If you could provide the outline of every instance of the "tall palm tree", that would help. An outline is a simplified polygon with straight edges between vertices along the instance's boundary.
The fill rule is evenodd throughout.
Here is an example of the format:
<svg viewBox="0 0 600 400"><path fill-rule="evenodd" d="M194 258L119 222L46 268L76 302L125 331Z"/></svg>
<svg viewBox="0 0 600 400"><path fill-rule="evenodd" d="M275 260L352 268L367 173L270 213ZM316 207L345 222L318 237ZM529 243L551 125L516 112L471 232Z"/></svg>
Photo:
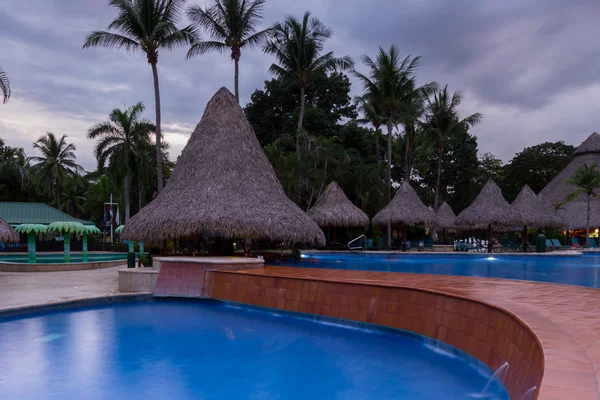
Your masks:
<svg viewBox="0 0 600 400"><path fill-rule="evenodd" d="M482 121L483 115L479 113L473 114L463 119L459 119L457 107L462 103L462 95L461 91L457 91L450 95L446 85L443 89L428 97L427 99L424 126L425 131L434 144L437 155L437 174L433 209L438 210L441 177L443 168L442 159L446 141L459 129L476 125Z"/></svg>
<svg viewBox="0 0 600 400"><path fill-rule="evenodd" d="M573 200L583 194L585 194L587 198L586 231L586 240L585 245L589 247L589 235L591 211L591 200L596 197L597 191L600 187L600 174L595 163L589 166L585 162L583 166L576 170L575 175L567 180L567 184L577 187L577 189L568 195L563 202L563 205Z"/></svg>
<svg viewBox="0 0 600 400"><path fill-rule="evenodd" d="M370 100L368 96L356 96L356 102L359 112L362 114L363 118L357 119L357 122L363 124L371 124L375 130L376 163L378 172L380 165L380 147L379 149L380 128L384 123L384 119L380 108L380 104Z"/></svg>
<svg viewBox="0 0 600 400"><path fill-rule="evenodd" d="M354 63L349 56L335 58L332 51L321 55L326 40L332 37L333 31L316 18L312 17L308 10L300 21L290 15L281 23L277 23L273 28L272 39L265 47L265 52L275 55L278 64L272 64L269 71L278 78L292 82L298 86L300 93L300 108L297 127L298 131L302 131L305 108L305 93L309 84L314 77L334 70L352 70Z"/></svg>
<svg viewBox="0 0 600 400"><path fill-rule="evenodd" d="M110 48L144 53L152 69L154 84L156 120L156 137L157 191L161 192L163 185L163 175L162 170L163 162L161 146L161 115L159 81L157 66L159 50L172 48L195 43L198 39L197 30L191 26L179 30L176 25L180 18L182 10L186 0L111 0L109 4L117 9L117 17L108 25L108 30L115 29L118 33L103 31L95 31L89 34L83 47L88 48L100 46Z"/></svg>
<svg viewBox="0 0 600 400"><path fill-rule="evenodd" d="M190 6L186 14L196 27L201 27L208 31L211 40L205 41L199 41L193 44L187 54L187 58L210 51L217 51L222 53L228 50L231 51L231 58L234 62L235 68L234 78L235 94L236 99L239 104L239 63L242 47L262 46L266 41L270 33L270 28L262 30L257 32L257 24L262 18L262 11L265 0L213 0L212 6L203 8L197 5Z"/></svg>
<svg viewBox="0 0 600 400"><path fill-rule="evenodd" d="M3 96L3 103L5 103L9 100L11 93L8 77L2 68L0 66L0 91L2 92Z"/></svg>
<svg viewBox="0 0 600 400"><path fill-rule="evenodd" d="M387 146L387 200L391 202L391 192L392 180L391 176L392 156L392 147L393 129L403 111L407 97L412 96L414 91L424 91L433 90L436 86L435 82L416 88L415 82L416 72L420 62L420 57L412 58L410 55L401 60L398 48L393 44L388 51L380 47L379 52L375 61L366 55L362 57L363 64L369 68L369 76L355 71L354 75L362 82L365 91L363 96L373 103L378 104L388 131ZM391 224L387 225L387 246L391 248Z"/></svg>
<svg viewBox="0 0 600 400"><path fill-rule="evenodd" d="M125 110L115 109L110 114L110 121L97 124L88 130L87 137L91 139L98 139L94 152L97 159L99 170L103 169L108 160L111 170L123 171L124 177L125 217L125 223L129 222L131 205L131 173L136 170L136 163L145 157L145 151L150 143L150 134L154 132L154 125L140 117L145 109L142 103L137 104Z"/></svg>
<svg viewBox="0 0 600 400"><path fill-rule="evenodd" d="M36 156L29 158L35 163L32 168L41 182L45 182L54 192L57 208L61 208L62 185L66 179L75 177L79 173L83 171L82 167L76 163L75 145L66 141L67 136L63 135L59 140L53 133L48 132L47 134L39 138L32 146L41 152L41 156Z"/></svg>
<svg viewBox="0 0 600 400"><path fill-rule="evenodd" d="M415 137L419 129L418 127L420 119L424 112L425 99L429 93L432 93L437 87L437 83L432 83L425 87L417 90L408 86L406 96L404 100L403 105L399 113L399 121L403 127L404 131L404 180L409 180L412 172L413 158L413 154L415 146Z"/></svg>

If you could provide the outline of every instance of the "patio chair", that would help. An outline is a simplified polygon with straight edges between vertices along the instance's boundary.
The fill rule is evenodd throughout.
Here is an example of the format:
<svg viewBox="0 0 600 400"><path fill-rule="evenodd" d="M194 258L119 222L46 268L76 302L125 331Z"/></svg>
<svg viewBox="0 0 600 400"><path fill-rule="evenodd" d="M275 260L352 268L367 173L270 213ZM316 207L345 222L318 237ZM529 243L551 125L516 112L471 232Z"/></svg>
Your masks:
<svg viewBox="0 0 600 400"><path fill-rule="evenodd" d="M546 247L547 251L551 251L555 249L555 247L551 240L550 239L546 239Z"/></svg>
<svg viewBox="0 0 600 400"><path fill-rule="evenodd" d="M424 248L425 250L434 251L433 242L433 238L429 237L427 237L424 241Z"/></svg>
<svg viewBox="0 0 600 400"><path fill-rule="evenodd" d="M572 247L568 246L563 246L558 239L551 239L552 244L555 249L569 249Z"/></svg>
<svg viewBox="0 0 600 400"><path fill-rule="evenodd" d="M366 239L365 244L366 249L364 250L372 250L373 248L373 239Z"/></svg>
<svg viewBox="0 0 600 400"><path fill-rule="evenodd" d="M578 240L577 238L570 238L570 240L572 244L573 247L580 247L581 245Z"/></svg>
<svg viewBox="0 0 600 400"><path fill-rule="evenodd" d="M594 238L589 237L589 248L594 249L598 249L598 245Z"/></svg>
<svg viewBox="0 0 600 400"><path fill-rule="evenodd" d="M411 241L406 241L406 251L409 251L411 247Z"/></svg>
<svg viewBox="0 0 600 400"><path fill-rule="evenodd" d="M383 238L379 238L378 240L377 249L380 250L384 249L386 248L385 239Z"/></svg>

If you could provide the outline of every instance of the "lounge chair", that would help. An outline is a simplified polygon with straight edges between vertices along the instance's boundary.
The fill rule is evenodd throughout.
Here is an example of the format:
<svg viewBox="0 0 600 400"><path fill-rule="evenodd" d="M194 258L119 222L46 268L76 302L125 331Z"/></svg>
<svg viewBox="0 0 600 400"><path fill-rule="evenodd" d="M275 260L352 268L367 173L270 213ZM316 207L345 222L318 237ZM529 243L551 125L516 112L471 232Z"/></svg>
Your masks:
<svg viewBox="0 0 600 400"><path fill-rule="evenodd" d="M546 247L547 251L549 250L551 251L555 249L555 246L550 239L546 239Z"/></svg>
<svg viewBox="0 0 600 400"><path fill-rule="evenodd" d="M573 247L580 247L581 245L578 240L577 238L570 238L570 240L572 244Z"/></svg>
<svg viewBox="0 0 600 400"><path fill-rule="evenodd" d="M411 241L406 241L406 246L405 251L409 251L411 247Z"/></svg>
<svg viewBox="0 0 600 400"><path fill-rule="evenodd" d="M599 248L598 247L598 245L594 238L589 238L589 242L590 246L588 247L595 249Z"/></svg>
<svg viewBox="0 0 600 400"><path fill-rule="evenodd" d="M378 241L377 249L380 250L382 250L386 248L385 238L379 238Z"/></svg>
<svg viewBox="0 0 600 400"><path fill-rule="evenodd" d="M373 239L366 239L365 243L366 249L367 250L372 250L373 248Z"/></svg>
<svg viewBox="0 0 600 400"><path fill-rule="evenodd" d="M433 244L433 238L429 237L427 237L424 241L424 248L425 250L434 251Z"/></svg>
<svg viewBox="0 0 600 400"><path fill-rule="evenodd" d="M563 246L558 239L551 239L552 244L555 249L569 249L572 247L568 246Z"/></svg>

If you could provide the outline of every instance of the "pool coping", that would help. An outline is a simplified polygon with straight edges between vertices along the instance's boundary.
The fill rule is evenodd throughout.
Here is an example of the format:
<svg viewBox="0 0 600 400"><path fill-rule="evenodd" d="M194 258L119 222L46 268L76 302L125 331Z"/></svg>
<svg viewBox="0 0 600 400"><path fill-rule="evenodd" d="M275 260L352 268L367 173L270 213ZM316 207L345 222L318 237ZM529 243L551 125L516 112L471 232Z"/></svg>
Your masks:
<svg viewBox="0 0 600 400"><path fill-rule="evenodd" d="M362 254L385 255L402 255L411 256L415 255L424 256L438 256L443 255L466 256L511 257L519 256L532 257L558 257L581 256L585 253L596 253L600 254L600 250L574 250L559 250L545 253L525 252L503 252L499 253L495 252L490 253L484 252L463 252L459 251L443 252L420 251L418 252L395 250L384 250L380 251L370 250L353 250L302 250L300 254L326 253L347 254Z"/></svg>

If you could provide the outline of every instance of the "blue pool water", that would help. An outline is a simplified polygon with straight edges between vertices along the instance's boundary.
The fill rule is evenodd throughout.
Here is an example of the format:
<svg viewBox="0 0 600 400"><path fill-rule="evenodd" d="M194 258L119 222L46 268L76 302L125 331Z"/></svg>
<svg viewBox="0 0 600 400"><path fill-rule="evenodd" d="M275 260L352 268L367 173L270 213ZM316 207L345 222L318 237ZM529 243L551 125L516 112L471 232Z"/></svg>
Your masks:
<svg viewBox="0 0 600 400"><path fill-rule="evenodd" d="M600 288L600 253L594 253L577 256L528 256L484 254L478 255L392 254L354 253L318 253L305 253L299 261L286 262L287 265L298 267L400 272L449 275L484 277L512 279L567 284Z"/></svg>
<svg viewBox="0 0 600 400"><path fill-rule="evenodd" d="M364 329L254 309L241 308L217 302L166 301L142 303L129 303L41 314L28 317L0 320L0 399L204 399L208 400L247 399L462 399L477 398L505 400L509 397L500 382L494 378L485 393L481 393L492 373L489 369L455 349L429 339L407 333Z"/></svg>
<svg viewBox="0 0 600 400"><path fill-rule="evenodd" d="M127 253L122 253L100 254L92 253L88 255L88 262L114 261L127 260ZM54 254L38 254L36 257L36 264L48 264L65 263L63 254L56 253ZM28 264L28 256L25 254L0 254L0 262L21 263ZM71 263L79 263L83 262L83 256L79 253L71 253Z"/></svg>

